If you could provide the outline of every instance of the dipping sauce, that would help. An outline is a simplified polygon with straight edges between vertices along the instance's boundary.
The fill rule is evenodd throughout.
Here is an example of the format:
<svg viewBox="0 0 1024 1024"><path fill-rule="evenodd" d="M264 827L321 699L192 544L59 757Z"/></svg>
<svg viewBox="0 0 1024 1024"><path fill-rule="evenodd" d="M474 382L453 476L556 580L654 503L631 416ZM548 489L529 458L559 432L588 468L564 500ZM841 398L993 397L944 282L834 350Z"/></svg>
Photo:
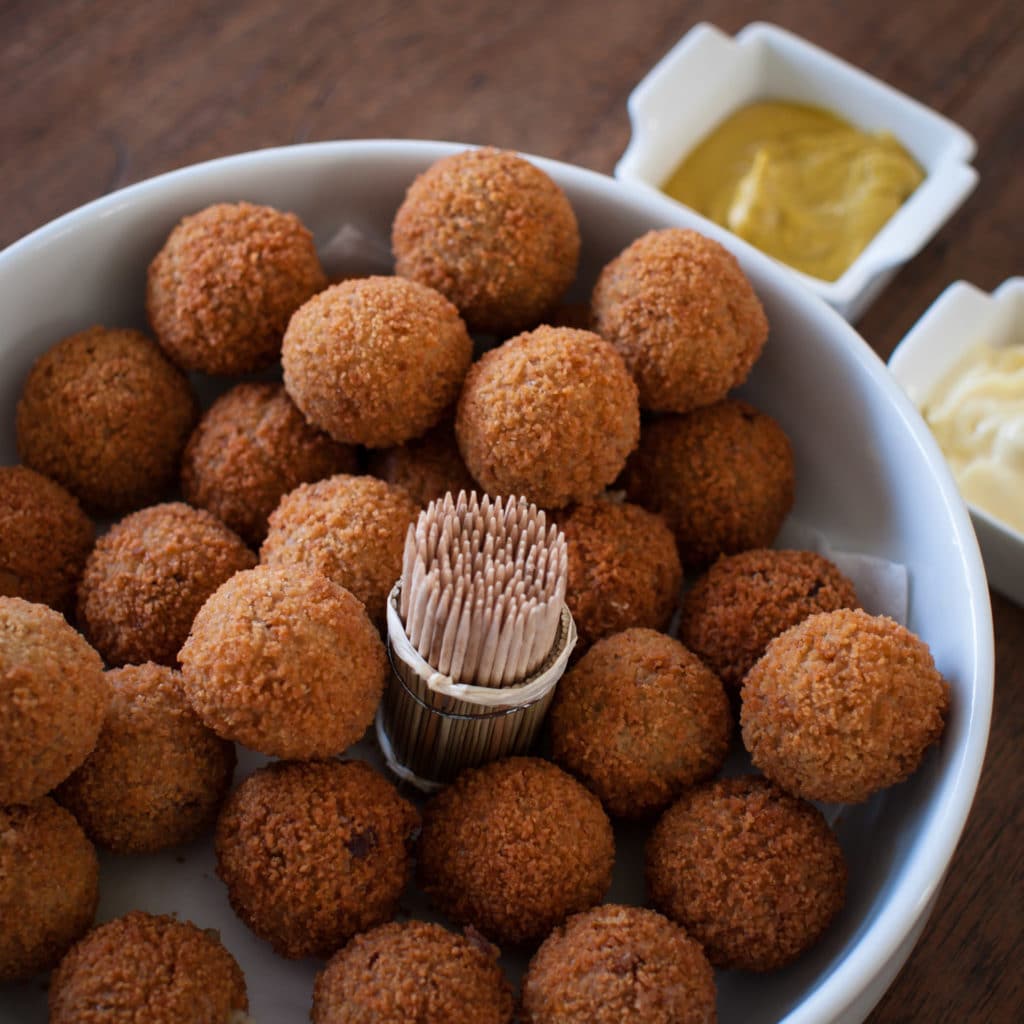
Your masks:
<svg viewBox="0 0 1024 1024"><path fill-rule="evenodd" d="M922 412L947 458L964 499L1024 534L1024 343L998 348L981 344L971 349L942 381L922 408Z"/></svg>
<svg viewBox="0 0 1024 1024"><path fill-rule="evenodd" d="M863 132L825 109L770 100L749 105L723 121L683 161L661 189L777 259L813 277L836 281L924 178L924 172L892 134Z"/></svg>

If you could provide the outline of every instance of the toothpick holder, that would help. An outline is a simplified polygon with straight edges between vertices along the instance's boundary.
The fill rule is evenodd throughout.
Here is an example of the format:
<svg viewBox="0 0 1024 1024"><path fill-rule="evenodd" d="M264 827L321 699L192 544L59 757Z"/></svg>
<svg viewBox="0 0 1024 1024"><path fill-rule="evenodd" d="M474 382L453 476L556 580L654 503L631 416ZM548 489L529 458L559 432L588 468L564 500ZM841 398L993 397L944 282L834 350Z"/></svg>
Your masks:
<svg viewBox="0 0 1024 1024"><path fill-rule="evenodd" d="M486 687L463 684L435 671L410 644L399 614L401 579L392 590L387 602L388 650L392 671L376 720L377 737L389 768L398 776L428 793L452 781L461 771L501 758L527 752L535 739L578 637L569 607L563 605L555 642L539 669L519 684L503 687Z"/></svg>

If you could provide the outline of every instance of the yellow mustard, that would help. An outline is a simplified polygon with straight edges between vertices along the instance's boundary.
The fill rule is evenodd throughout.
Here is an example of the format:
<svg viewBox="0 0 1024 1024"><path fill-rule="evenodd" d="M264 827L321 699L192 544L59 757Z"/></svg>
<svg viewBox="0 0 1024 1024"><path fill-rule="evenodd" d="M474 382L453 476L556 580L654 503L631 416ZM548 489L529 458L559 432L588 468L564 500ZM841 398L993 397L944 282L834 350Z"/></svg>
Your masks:
<svg viewBox="0 0 1024 1024"><path fill-rule="evenodd" d="M893 135L863 132L825 109L779 101L765 101L746 106L717 126L682 162L661 190L725 227L777 259L812 276L829 281L837 279L924 178L923 171Z"/></svg>

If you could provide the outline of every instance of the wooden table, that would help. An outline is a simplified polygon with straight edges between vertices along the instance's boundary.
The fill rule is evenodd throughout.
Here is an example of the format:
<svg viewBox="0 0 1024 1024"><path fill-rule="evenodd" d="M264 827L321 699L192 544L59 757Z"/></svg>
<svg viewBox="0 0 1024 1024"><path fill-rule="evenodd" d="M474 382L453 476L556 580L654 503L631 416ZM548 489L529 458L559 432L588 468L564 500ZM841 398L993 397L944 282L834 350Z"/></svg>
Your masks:
<svg viewBox="0 0 1024 1024"><path fill-rule="evenodd" d="M629 136L625 97L645 72L695 21L708 20L731 32L758 18L782 24L873 73L958 121L977 138L980 187L946 229L899 275L858 326L883 358L946 285L961 277L987 289L1023 271L1024 7L1018 0L933 0L929 4L870 0L844 6L812 0L615 2L607 0L345 3L328 0L227 2L100 0L8 0L0 6L0 246L102 193L185 164L258 147L344 137L420 137L495 144L611 171ZM875 1024L915 1021L1010 1023L1024 1014L1019 953L1024 915L1020 780L1024 774L1024 610L993 594L996 647L996 697L988 756L974 808L933 917L909 962L870 1020Z"/></svg>

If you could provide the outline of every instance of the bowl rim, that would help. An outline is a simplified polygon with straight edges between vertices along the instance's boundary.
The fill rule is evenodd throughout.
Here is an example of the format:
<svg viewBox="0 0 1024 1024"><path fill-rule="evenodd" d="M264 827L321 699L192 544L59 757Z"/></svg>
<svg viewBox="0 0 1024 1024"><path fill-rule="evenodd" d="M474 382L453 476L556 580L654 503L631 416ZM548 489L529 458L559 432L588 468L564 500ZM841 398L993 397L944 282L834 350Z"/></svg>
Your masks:
<svg viewBox="0 0 1024 1024"><path fill-rule="evenodd" d="M964 504L937 444L912 402L900 388L879 357L842 316L811 291L798 286L780 264L664 195L589 169L526 153L521 153L562 184L567 183L614 203L625 197L635 210L668 226L694 226L729 247L745 267L750 266L784 292L802 320L833 335L894 406L938 484L944 511L954 525L953 543L963 569L971 613L968 629L976 655L970 686L970 703L960 711L966 718L964 742L950 766L924 837L918 836L904 864L901 881L850 950L828 973L818 976L811 989L783 1018L785 1024L819 1024L840 1019L884 972L890 958L909 952L900 950L934 900L964 828L980 776L988 734L994 683L994 643L989 594L979 548ZM316 155L339 159L396 156L415 159L424 168L434 160L475 146L467 143L383 138L316 142L254 150L181 167L122 188L67 212L0 251L0 275L26 255L58 245L65 236L97 218L106 218L177 183L213 181L219 176L253 164L266 164L284 173Z"/></svg>
<svg viewBox="0 0 1024 1024"><path fill-rule="evenodd" d="M977 151L976 141L965 129L935 109L857 65L786 28L767 21L755 20L731 34L704 20L690 27L637 83L626 101L631 123L631 137L615 168L615 176L660 192L659 184L633 167L657 142L657 132L645 112L657 96L669 92L697 49L710 41L742 49L766 44L786 60L805 60L815 77L844 80L850 92L881 97L888 106L899 110L906 119L929 124L946 136L941 157L929 168L917 190L919 203L904 202L835 281L816 277L776 260L779 265L846 315L859 316L876 294L871 290L881 276L891 273L914 257L953 215L976 186L979 175L971 163ZM692 138L683 153L689 152L701 139ZM921 189L929 189L927 204ZM729 114L723 108L719 120Z"/></svg>

